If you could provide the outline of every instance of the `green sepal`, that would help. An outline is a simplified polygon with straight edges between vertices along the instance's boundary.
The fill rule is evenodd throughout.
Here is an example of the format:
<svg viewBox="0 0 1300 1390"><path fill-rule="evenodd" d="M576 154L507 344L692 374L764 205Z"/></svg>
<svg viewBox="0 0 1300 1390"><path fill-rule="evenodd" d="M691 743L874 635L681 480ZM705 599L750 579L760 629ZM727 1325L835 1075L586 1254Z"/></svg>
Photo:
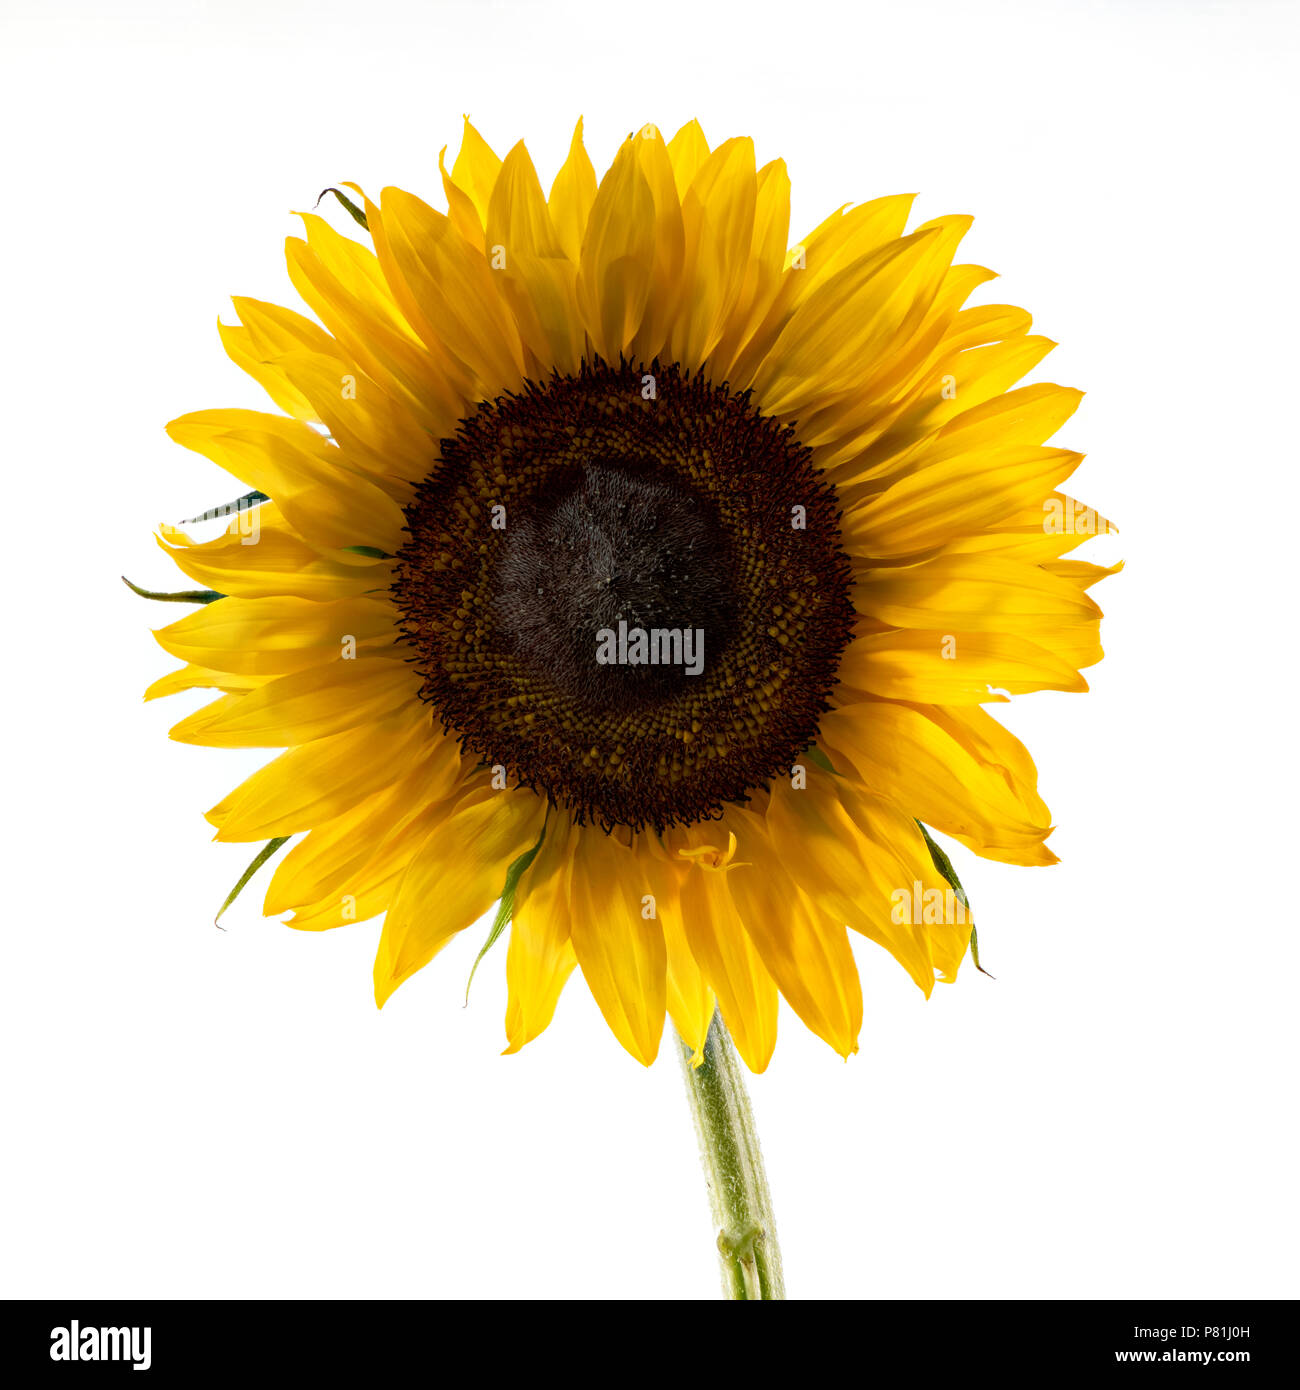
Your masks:
<svg viewBox="0 0 1300 1390"><path fill-rule="evenodd" d="M508 867L498 909L489 933L472 966L466 989L466 1006L473 979L479 964L498 939L509 923L513 914L514 898L519 880L538 854L544 839L546 830L545 824L535 845L515 859Z"/></svg>
<svg viewBox="0 0 1300 1390"><path fill-rule="evenodd" d="M225 899L214 919L214 925L219 923L220 918L236 899L263 864L276 854L291 837L287 836L273 838L266 843L254 858Z"/></svg>
<svg viewBox="0 0 1300 1390"><path fill-rule="evenodd" d="M346 209L354 220L363 228L369 231L366 213L344 193L339 189L332 186L323 190L317 201L317 207L326 194L333 194Z"/></svg>
<svg viewBox="0 0 1300 1390"><path fill-rule="evenodd" d="M970 942L970 948L973 962L977 970L990 978L996 978L983 968L979 959L978 937L975 925L972 922Z"/></svg>
<svg viewBox="0 0 1300 1390"><path fill-rule="evenodd" d="M390 553L376 547L364 545L348 545L341 548L345 551L372 558L380 559L391 558Z"/></svg>
<svg viewBox="0 0 1300 1390"><path fill-rule="evenodd" d="M144 598L157 601L208 604L225 596L215 590L193 590L170 592L149 591L138 586L124 576L120 576L124 583L136 594Z"/></svg>
<svg viewBox="0 0 1300 1390"><path fill-rule="evenodd" d="M811 745L805 750L804 756L818 768L835 776L836 771L826 753L815 745Z"/></svg>
<svg viewBox="0 0 1300 1390"><path fill-rule="evenodd" d="M269 495L257 490L253 490L230 503L209 509L198 515L186 519L178 524L184 526L207 521L234 514L248 507L270 500Z"/></svg>
<svg viewBox="0 0 1300 1390"><path fill-rule="evenodd" d="M926 828L921 822L917 821L930 852L933 863L936 869L952 888L969 915L970 905L966 892L962 886L949 857L931 836ZM970 949L973 962L977 970L991 978L995 978L980 964L977 931L972 921L970 939Z"/></svg>

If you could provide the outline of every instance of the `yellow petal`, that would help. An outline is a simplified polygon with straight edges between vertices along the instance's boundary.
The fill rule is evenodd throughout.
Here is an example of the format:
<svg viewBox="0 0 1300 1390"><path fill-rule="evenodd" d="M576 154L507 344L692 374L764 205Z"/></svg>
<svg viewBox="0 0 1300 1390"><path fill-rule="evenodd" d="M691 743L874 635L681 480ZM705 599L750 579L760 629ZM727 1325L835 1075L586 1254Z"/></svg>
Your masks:
<svg viewBox="0 0 1300 1390"><path fill-rule="evenodd" d="M286 378L277 361L286 353L303 350L327 353L337 350L337 345L319 326L297 313L266 302L235 296L233 303L242 323L234 326L218 325L223 344L232 360L257 381L280 408L298 419L314 421L318 418L312 405Z"/></svg>
<svg viewBox="0 0 1300 1390"><path fill-rule="evenodd" d="M401 508L370 481L350 468L341 451L305 424L269 414L240 410L212 410L192 413L172 421L166 429L173 440L210 458L249 486L271 496L288 522L311 543L327 547L371 546L395 553L402 543L405 523Z"/></svg>
<svg viewBox="0 0 1300 1390"><path fill-rule="evenodd" d="M790 208L790 182L784 161L775 159L758 171L753 233L742 286L723 336L710 360L715 380L726 378L737 355L748 342L770 308L780 287L788 243Z"/></svg>
<svg viewBox="0 0 1300 1390"><path fill-rule="evenodd" d="M1035 631L1090 623L1100 616L1100 609L1075 585L1035 565L991 555L944 554L917 565L867 570L853 587L856 610L893 627L938 630L948 633L1011 632L1035 639Z"/></svg>
<svg viewBox="0 0 1300 1390"><path fill-rule="evenodd" d="M452 168L452 178L458 187L464 190L476 209L481 224L486 225L491 195L503 163L466 116L461 146Z"/></svg>
<svg viewBox="0 0 1300 1390"><path fill-rule="evenodd" d="M414 325L426 344L435 349L445 348L473 373L481 393L491 396L520 386L525 368L519 333L494 281L494 273L481 249L464 241L446 216L401 189L385 188L375 222L376 245L381 249L390 279L405 286L416 309Z"/></svg>
<svg viewBox="0 0 1300 1390"><path fill-rule="evenodd" d="M576 299L595 352L608 362L617 363L640 327L650 292L655 250L655 212L653 195L639 163L633 141L625 141L598 190L583 241Z"/></svg>
<svg viewBox="0 0 1300 1390"><path fill-rule="evenodd" d="M628 351L633 358L648 362L662 353L680 305L689 297L690 289L683 276L686 253L686 236L681 207L668 154L656 127L646 126L631 142L654 200L655 244L651 290L642 321Z"/></svg>
<svg viewBox="0 0 1300 1390"><path fill-rule="evenodd" d="M579 263L589 216L597 194L597 179L583 143L583 121L579 118L573 134L567 159L553 182L548 201L548 210L565 255L575 266Z"/></svg>
<svg viewBox="0 0 1300 1390"><path fill-rule="evenodd" d="M929 400L949 393L952 381L940 375L939 367L951 352L950 338L962 304L972 291L994 275L982 267L953 265L941 272L937 291L888 353L876 359L869 373L851 380L837 392L823 395L820 402L800 416L800 434L814 451L818 463L829 470L832 462L844 462L846 466L834 480L875 476L885 468L865 464L860 456L918 399ZM856 466L850 471L846 463L852 457Z"/></svg>
<svg viewBox="0 0 1300 1390"><path fill-rule="evenodd" d="M646 895L652 892L633 851L599 829L588 826L579 833L575 850L572 884L572 943L584 976L607 1023L624 1047L648 1067L656 1057L664 1024L666 1001L666 951L662 927L656 917L647 917Z"/></svg>
<svg viewBox="0 0 1300 1390"><path fill-rule="evenodd" d="M301 745L376 722L404 708L418 705L421 676L405 661L372 657L332 662L278 677L251 692L225 696L182 720L170 730L173 740L211 747L287 747Z"/></svg>
<svg viewBox="0 0 1300 1390"><path fill-rule="evenodd" d="M227 693L255 688L266 678L240 675L189 664L154 681L145 691L143 699L148 701L195 688L215 688Z"/></svg>
<svg viewBox="0 0 1300 1390"><path fill-rule="evenodd" d="M398 868L381 880L368 885L359 893L338 893L296 911L283 925L302 931L325 931L354 925L371 919L386 911L400 883L403 870Z"/></svg>
<svg viewBox="0 0 1300 1390"><path fill-rule="evenodd" d="M469 376L443 352L420 340L396 300L377 256L366 248L338 233L320 218L304 215L309 240L290 238L286 241L286 258L294 288L335 337L349 357L374 380L399 392L410 410L434 432L448 415L462 417ZM373 223L381 232L380 219Z"/></svg>
<svg viewBox="0 0 1300 1390"><path fill-rule="evenodd" d="M817 739L839 773L856 773L862 783L924 823L958 839L983 857L1016 864L1051 864L1057 858L1042 842L1051 831L1050 815L1037 794L1032 762L1028 779L1011 774L1004 766L980 755L973 740L962 740L952 725L953 715L984 714L979 709L952 712L882 701L866 701L823 714Z"/></svg>
<svg viewBox="0 0 1300 1390"><path fill-rule="evenodd" d="M577 267L565 254L551 218L531 159L521 141L507 156L493 194L488 214L487 241L494 257L493 266L501 291L512 311L525 344L543 370L577 371L586 342L576 298Z"/></svg>
<svg viewBox="0 0 1300 1390"><path fill-rule="evenodd" d="M224 533L208 542L196 543L175 527L162 525L158 539L160 546L188 577L223 594L251 598L284 595L313 600L339 599L371 592L386 593L391 584L392 560L354 562L362 557L323 554L303 541L284 520L275 504L268 501L234 518Z"/></svg>
<svg viewBox="0 0 1300 1390"><path fill-rule="evenodd" d="M751 386L755 373L795 314L830 278L888 247L901 236L915 195L899 195L878 199L847 210L839 209L788 251L776 293L768 310L729 372L737 386Z"/></svg>
<svg viewBox="0 0 1300 1390"><path fill-rule="evenodd" d="M681 213L686 233L686 256L681 310L673 327L670 352L674 360L690 368L698 367L716 347L743 288L753 236L757 195L756 163L751 138L728 139L700 166L683 197Z"/></svg>
<svg viewBox="0 0 1300 1390"><path fill-rule="evenodd" d="M162 648L179 659L204 667L262 676L286 674L335 659L346 650L349 638L361 652L377 645L390 646L395 641L398 616L388 598L354 598L328 602L316 602L292 596L277 596L253 600L229 597L203 607L153 634Z"/></svg>
<svg viewBox="0 0 1300 1390"><path fill-rule="evenodd" d="M941 346L945 356L934 364L928 389L919 389L905 409L898 412L889 427L865 449L856 452L854 473L862 477L889 471L889 461L920 445L953 417L1008 390L1043 360L1056 345L1050 338L1018 332L1000 340L957 350L950 338ZM848 457L853 445L846 443L818 454L819 462L828 468ZM942 386L937 393L932 386L936 379Z"/></svg>
<svg viewBox="0 0 1300 1390"><path fill-rule="evenodd" d="M687 942L709 985L716 993L723 1017L741 1056L753 1072L765 1071L775 1047L777 1034L778 992L741 920L728 889L728 864L735 855L736 836L732 833L730 859L727 846L708 845L710 839L718 840L717 825L708 825L685 832L691 863L680 892L682 923Z"/></svg>
<svg viewBox="0 0 1300 1390"><path fill-rule="evenodd" d="M344 894L361 897L407 864L432 829L450 813L452 802L444 795L456 773L455 766L440 759L434 746L413 759L408 773L337 818L314 827L278 864L267 891L262 911L271 916L293 909L311 915L318 904L337 902Z"/></svg>
<svg viewBox="0 0 1300 1390"><path fill-rule="evenodd" d="M682 860L666 852L655 836L640 835L633 850L639 861L639 870L654 899L656 913L663 932L666 958L665 993L667 1011L680 1037L693 1054L693 1060L702 1060L703 1050L716 1005L715 996L690 949L683 925L683 910L680 894L690 866Z"/></svg>
<svg viewBox="0 0 1300 1390"><path fill-rule="evenodd" d="M502 165L487 208L486 228L489 243L500 241L507 253L507 263L511 253L522 252L545 257L565 255L560 240L554 228L537 173L522 139L511 149Z"/></svg>
<svg viewBox="0 0 1300 1390"><path fill-rule="evenodd" d="M929 226L860 258L827 279L800 303L754 375L753 385L759 402L771 413L797 411L824 393L841 389L868 373L878 357L897 351L899 342L907 339L923 319L940 287L957 242L970 219L950 219L946 224Z"/></svg>
<svg viewBox="0 0 1300 1390"><path fill-rule="evenodd" d="M1117 532L1115 525L1086 504L1059 491L1053 491L1045 497L1036 496L1027 505L975 534L956 537L944 547L946 553L987 554L1034 564L1049 565L1094 536Z"/></svg>
<svg viewBox="0 0 1300 1390"><path fill-rule="evenodd" d="M684 195L699 168L709 156L709 147L698 120L693 119L678 130L666 147L672 166L679 197Z"/></svg>
<svg viewBox="0 0 1300 1390"><path fill-rule="evenodd" d="M1049 383L1040 383L1006 393L961 412L938 430L915 456L915 463L908 471L915 471L984 447L1042 445L1074 414L1083 397L1083 392Z"/></svg>
<svg viewBox="0 0 1300 1390"><path fill-rule="evenodd" d="M845 548L852 555L869 556L875 560L920 554L961 536L976 533L1045 496L1076 469L1083 456L1066 450L1021 445L1006 447L991 445L949 458L901 477L881 494L846 512L842 531Z"/></svg>
<svg viewBox="0 0 1300 1390"><path fill-rule="evenodd" d="M509 864L535 843L544 823L546 802L533 792L515 787L498 790L478 785L469 791L415 852L387 915L374 967L375 999L380 1008L403 981L427 964L450 938L478 919L501 894Z"/></svg>
<svg viewBox="0 0 1300 1390"><path fill-rule="evenodd" d="M955 920L931 924L897 919L898 894L909 901L933 889L942 896L948 885L937 872L915 821L884 800L826 773L814 773L803 790L794 790L786 782L775 782L767 822L774 853L787 862L799 862L801 878L812 896L851 927L891 951L928 997L938 974L945 979L954 978L969 939L970 927L964 912L951 914Z"/></svg>
<svg viewBox="0 0 1300 1390"><path fill-rule="evenodd" d="M1068 559L1044 563L1043 567L1047 572L1067 580L1085 590L1101 580L1120 572L1124 567L1123 560L1111 566L1103 566L1079 560Z"/></svg>
<svg viewBox="0 0 1300 1390"><path fill-rule="evenodd" d="M1043 689L1085 691L1087 683L1072 665L1025 638L1009 634L974 633L957 636L936 631L891 631L861 635L851 642L840 665L840 679L846 687L883 698L921 703L964 705L1003 701L1000 691L1016 694Z"/></svg>
<svg viewBox="0 0 1300 1390"><path fill-rule="evenodd" d="M741 813L737 822L747 827L741 838L746 860L729 868L727 885L738 914L766 968L782 994L806 1025L844 1057L855 1051L862 1018L862 1000L857 971L843 923L831 919L818 895L824 886L818 877L804 878L805 859L801 851L783 860L776 846L768 838L766 825L751 813Z"/></svg>
<svg viewBox="0 0 1300 1390"><path fill-rule="evenodd" d="M410 502L412 486L431 473L437 453L427 415L418 420L400 396L391 395L369 376L340 357L299 351L285 354L274 363L294 389L300 392L338 445L350 466L363 471L368 478L403 506ZM448 414L438 422L439 437L450 435L458 421Z"/></svg>
<svg viewBox="0 0 1300 1390"><path fill-rule="evenodd" d="M351 729L286 751L250 777L207 814L221 841L247 841L294 834L341 815L398 778L415 752L432 742L441 746L449 776L459 768L459 753L454 742L433 728L431 715L426 707L405 710L364 728Z"/></svg>
<svg viewBox="0 0 1300 1390"><path fill-rule="evenodd" d="M577 961L570 938L573 844L579 832L566 812L553 810L547 822L545 838L535 860L523 874L516 889L506 966L508 993L505 1027L508 1043L505 1053L515 1053L549 1026L560 994Z"/></svg>
<svg viewBox="0 0 1300 1390"><path fill-rule="evenodd" d="M446 150L445 145L439 154L439 168L448 205L449 217L462 237L472 245L483 248L485 244L483 224L472 198L454 179L445 162Z"/></svg>

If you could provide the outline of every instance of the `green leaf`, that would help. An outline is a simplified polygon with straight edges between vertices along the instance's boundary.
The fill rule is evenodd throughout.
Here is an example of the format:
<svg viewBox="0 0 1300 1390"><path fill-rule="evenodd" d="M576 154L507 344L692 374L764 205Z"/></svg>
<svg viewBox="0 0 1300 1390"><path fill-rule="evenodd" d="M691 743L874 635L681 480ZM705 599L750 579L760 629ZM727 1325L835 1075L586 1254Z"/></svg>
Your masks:
<svg viewBox="0 0 1300 1390"><path fill-rule="evenodd" d="M220 918L236 899L263 864L276 854L291 837L287 836L270 839L263 847L251 862L224 901L214 919L214 925L219 923Z"/></svg>
<svg viewBox="0 0 1300 1390"><path fill-rule="evenodd" d="M360 555L378 559L391 558L389 553L379 548L365 545L351 545L342 547L343 550Z"/></svg>
<svg viewBox="0 0 1300 1390"><path fill-rule="evenodd" d="M917 821L929 849L934 866L949 884L968 913L970 912L969 900L948 855L933 839L924 825ZM995 978L980 964L977 931L972 921L970 940L971 956L977 970L991 978Z"/></svg>
<svg viewBox="0 0 1300 1390"><path fill-rule="evenodd" d="M138 586L124 576L120 576L124 582L133 592L142 597L156 601L207 604L223 597L219 592L212 590L193 590L170 592L149 591Z"/></svg>
<svg viewBox="0 0 1300 1390"><path fill-rule="evenodd" d="M354 220L362 227L368 231L368 221L365 211L339 189L334 187L330 187L323 190L317 201L317 207L326 194L333 194L346 209Z"/></svg>
<svg viewBox="0 0 1300 1390"><path fill-rule="evenodd" d="M817 767L824 771L835 775L835 770L831 762L825 753L815 745L811 745L804 751L804 756Z"/></svg>
<svg viewBox="0 0 1300 1390"><path fill-rule="evenodd" d="M270 500L267 494L254 490L227 504L209 509L198 515L184 520L178 524L185 526L234 514L248 507Z"/></svg>
<svg viewBox="0 0 1300 1390"><path fill-rule="evenodd" d="M519 880L538 854L545 836L545 824L536 844L513 861L508 867L498 909L488 935L472 967L466 989L466 1006L473 979L479 964L504 931L512 917L515 894Z"/></svg>

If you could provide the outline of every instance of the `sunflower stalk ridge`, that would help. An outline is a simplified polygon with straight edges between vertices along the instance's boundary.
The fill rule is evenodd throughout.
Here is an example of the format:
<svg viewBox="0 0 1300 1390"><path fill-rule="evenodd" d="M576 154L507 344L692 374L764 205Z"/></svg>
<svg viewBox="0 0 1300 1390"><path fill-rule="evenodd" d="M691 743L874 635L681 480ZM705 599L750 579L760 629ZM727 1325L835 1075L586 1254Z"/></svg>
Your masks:
<svg viewBox="0 0 1300 1390"><path fill-rule="evenodd" d="M755 1123L740 1063L721 1015L715 1012L699 1057L677 1037L677 1048L699 1141L715 1226L724 1296L735 1301L771 1301L785 1299L785 1290L774 1216Z"/></svg>

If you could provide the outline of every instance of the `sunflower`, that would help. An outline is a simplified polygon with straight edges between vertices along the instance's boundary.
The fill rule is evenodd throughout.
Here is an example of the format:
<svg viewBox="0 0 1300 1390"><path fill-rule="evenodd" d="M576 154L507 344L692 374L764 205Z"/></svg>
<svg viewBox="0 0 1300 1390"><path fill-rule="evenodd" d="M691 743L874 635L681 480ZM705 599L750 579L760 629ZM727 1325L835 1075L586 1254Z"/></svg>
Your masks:
<svg viewBox="0 0 1300 1390"><path fill-rule="evenodd" d="M165 525L159 543L201 590L196 611L155 634L183 667L150 687L148 697L201 687L219 696L171 730L184 743L285 749L206 814L220 841L267 842L254 865L302 834L274 871L263 910L315 931L385 915L373 974L377 1004L500 900L493 938L509 921L507 1052L545 1030L576 964L617 1039L645 1065L655 1060L666 1014L698 1056L717 1007L748 1067L763 1071L775 1046L779 998L842 1056L856 1051L863 1004L848 928L889 950L924 992L956 977L973 929L931 827L990 859L1029 866L1055 862L1032 757L983 707L1024 691L1087 689L1081 669L1100 659L1099 610L1085 590L1111 570L1064 556L1107 521L1059 491L1082 456L1045 443L1075 410L1081 393L1050 383L1012 389L1053 347L1015 306L966 304L993 272L953 260L970 218L945 215L908 231L909 195L839 209L791 247L788 174L781 159L759 166L747 137L711 149L694 121L666 142L652 125L627 138L599 183L578 129L547 197L522 141L502 161L469 123L452 169L440 160L446 214L402 190L334 192L368 234L363 242L313 213L286 247L291 281L315 317L237 297L238 325L220 327L227 353L265 389L279 413L227 408L181 416L168 431L249 487L222 534L202 544Z"/></svg>

